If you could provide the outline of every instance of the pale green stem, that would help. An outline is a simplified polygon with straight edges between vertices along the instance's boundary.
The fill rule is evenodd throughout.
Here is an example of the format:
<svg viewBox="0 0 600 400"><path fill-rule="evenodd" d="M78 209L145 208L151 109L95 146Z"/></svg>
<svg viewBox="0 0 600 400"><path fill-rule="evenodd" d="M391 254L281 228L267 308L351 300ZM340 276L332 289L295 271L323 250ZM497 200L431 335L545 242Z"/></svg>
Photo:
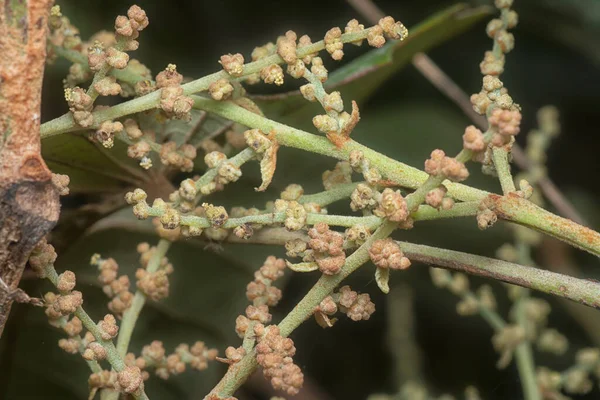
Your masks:
<svg viewBox="0 0 600 400"><path fill-rule="evenodd" d="M349 198L356 187L360 182L352 183L341 184L337 185L330 189L325 191L313 194L308 195L304 195L297 201L302 204L311 203L315 203L321 206L326 206L337 201L347 198Z"/></svg>
<svg viewBox="0 0 600 400"><path fill-rule="evenodd" d="M517 366L521 380L521 383L525 400L542 400L536 377L536 370L533 353L529 339L526 339L518 345L515 351L515 355ZM528 296L527 294L518 299L515 305L516 309L516 321L521 327L525 328L527 324L527 317L524 310L524 305Z"/></svg>
<svg viewBox="0 0 600 400"><path fill-rule="evenodd" d="M236 166L236 167L240 167L247 162L255 158L256 154L252 148L246 148L234 156L224 162L230 163ZM195 182L195 186L198 191L204 186L208 184L213 181L218 174L219 166L208 170Z"/></svg>
<svg viewBox="0 0 600 400"><path fill-rule="evenodd" d="M106 355L107 360L115 371L118 372L122 371L126 366L122 357L118 352L112 341L103 339L101 330L91 317L90 317L80 305L73 314L81 320L82 324L94 337L99 344L101 344L106 351L107 357ZM59 277L53 265L46 268L47 279L57 288ZM143 390L141 393L134 394L135 399L149 399Z"/></svg>
<svg viewBox="0 0 600 400"><path fill-rule="evenodd" d="M360 217L354 216L337 215L316 213L306 213L306 225L314 225L318 223L326 223L331 226L350 227L357 225L361 225L371 228L379 227L385 219L373 215ZM438 219L449 218L473 216L477 214L479 203L477 202L456 203L450 210L437 209L424 205L418 207L417 211L410 215L416 221L434 220ZM226 229L230 229L247 224L252 224L269 225L279 223L284 223L286 219L286 212L265 212L261 214L234 218L229 218L221 227ZM182 215L180 218L181 225L202 228L208 228L212 226L210 219L203 217L192 215ZM164 209L149 207L148 210L149 216L158 217L164 215Z"/></svg>
<svg viewBox="0 0 600 400"><path fill-rule="evenodd" d="M146 78L134 72L130 66L128 66L124 69L110 69L107 74L113 76L118 80L134 85L136 82L147 80ZM85 69L89 71L88 60L86 56L77 51L57 46L53 46L54 50L56 54L74 63L81 64Z"/></svg>
<svg viewBox="0 0 600 400"><path fill-rule="evenodd" d="M508 283L564 298L591 307L600 309L600 283L585 279L581 279L545 270L481 256L450 250L403 242L398 242L404 254L414 262L421 262L429 265L436 266Z"/></svg>
<svg viewBox="0 0 600 400"><path fill-rule="evenodd" d="M266 133L274 132L275 138L280 145L301 149L313 153L329 156L341 160L348 160L350 153L355 150L361 151L366 159L380 172L387 178L399 186L414 189L418 188L428 179L428 174L418 169L390 158L352 140L347 141L342 148L338 148L324 137L309 133L286 125L255 114L231 102L219 102L197 96L192 96L195 101L195 107L223 117L249 127L259 129ZM451 182L444 181L444 185L448 188L449 195L463 201L481 200L490 193L471 187Z"/></svg>
<svg viewBox="0 0 600 400"><path fill-rule="evenodd" d="M137 290L134 296L131 306L124 312L120 327L117 343L117 348L121 356L124 357L127 353L132 334L141 311L146 301L145 295L139 290ZM150 259L146 269L148 273L156 272L160 266L163 258L167 252L172 242L162 238L158 243Z"/></svg>
<svg viewBox="0 0 600 400"><path fill-rule="evenodd" d="M513 178L511 173L511 169L506 148L502 147L495 147L492 149L493 159L494 165L504 194L512 193L516 191L516 189Z"/></svg>
<svg viewBox="0 0 600 400"><path fill-rule="evenodd" d="M554 237L576 247L586 251L600 258L600 233L580 225L572 221L558 216L549 212L527 200L514 194L510 194L506 196L502 196L492 194L487 197L493 210L499 218L525 226Z"/></svg>

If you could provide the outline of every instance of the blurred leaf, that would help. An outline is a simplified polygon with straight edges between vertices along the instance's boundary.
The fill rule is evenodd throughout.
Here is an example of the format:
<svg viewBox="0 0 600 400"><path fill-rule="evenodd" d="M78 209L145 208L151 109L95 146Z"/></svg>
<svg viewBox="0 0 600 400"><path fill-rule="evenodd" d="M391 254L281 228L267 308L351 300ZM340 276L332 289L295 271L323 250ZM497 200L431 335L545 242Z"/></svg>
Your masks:
<svg viewBox="0 0 600 400"><path fill-rule="evenodd" d="M102 149L83 136L74 134L63 134L44 139L42 147L42 155L51 170L55 173L68 174L71 180L69 187L72 193L87 192L103 192L120 190L129 186L139 186L146 178L140 167L136 165L134 161L126 157L126 146L120 142L115 142L115 146L111 149ZM121 153L125 154L125 159L114 156Z"/></svg>

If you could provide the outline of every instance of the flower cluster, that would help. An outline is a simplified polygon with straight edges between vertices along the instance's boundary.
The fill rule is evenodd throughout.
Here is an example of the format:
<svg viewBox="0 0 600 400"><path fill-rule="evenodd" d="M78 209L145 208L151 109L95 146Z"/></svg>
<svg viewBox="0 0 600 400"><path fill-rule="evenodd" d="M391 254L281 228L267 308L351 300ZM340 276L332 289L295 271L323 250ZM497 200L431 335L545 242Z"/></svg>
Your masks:
<svg viewBox="0 0 600 400"><path fill-rule="evenodd" d="M91 260L91 265L96 266L99 272L98 279L102 285L103 292L111 299L107 306L115 315L120 316L124 313L126 309L130 307L133 299L133 293L129 291L130 285L130 281L127 275L118 276L119 267L116 261L112 258L102 259L99 254L95 254Z"/></svg>
<svg viewBox="0 0 600 400"><path fill-rule="evenodd" d="M218 354L217 350L208 348L204 342L199 341L190 346L186 344L181 344L177 346L172 354L167 355L164 347L161 341L155 340L148 345L144 346L139 357L137 357L132 353L128 353L125 359L126 364L131 367L136 367L141 370L143 379L146 380L150 377L149 370L153 368L155 375L162 379L167 379L172 375L177 375L183 373L188 365L192 368L201 371L208 368L208 362L216 359Z"/></svg>
<svg viewBox="0 0 600 400"><path fill-rule="evenodd" d="M273 325L265 327L261 324L254 325L254 330L258 343L256 346L256 358L259 365L263 368L263 372L266 378L269 379L274 389L283 391L290 395L294 395L298 393L302 386L304 381L304 377L301 370L293 361L293 357L296 351L293 341L289 338L282 337L278 327Z"/></svg>
<svg viewBox="0 0 600 400"><path fill-rule="evenodd" d="M189 120L191 116L190 112L193 105L193 99L183 94L183 89L181 86L183 76L177 72L176 65L170 64L156 76L156 88L161 89L161 94L160 107L168 116L177 118L178 119Z"/></svg>
<svg viewBox="0 0 600 400"><path fill-rule="evenodd" d="M330 230L326 223L318 223L313 228L309 229L308 234L311 239L308 243L309 247L313 250L313 257L319 268L322 273L328 275L334 275L339 273L345 262L346 256L343 248L344 236L338 232Z"/></svg>
<svg viewBox="0 0 600 400"><path fill-rule="evenodd" d="M137 251L140 253L140 263L143 268L137 269L136 274L137 282L136 284L138 289L148 297L154 301L158 301L168 296L169 292L169 282L168 277L173 271L173 266L169 263L167 258L163 257L157 270L152 272L148 271L149 262L157 248L148 246L148 243L142 243L138 245Z"/></svg>
<svg viewBox="0 0 600 400"><path fill-rule="evenodd" d="M442 176L456 182L464 181L469 175L468 171L463 163L454 158L446 156L444 151L437 149L432 152L430 158L425 163L425 172L433 176Z"/></svg>

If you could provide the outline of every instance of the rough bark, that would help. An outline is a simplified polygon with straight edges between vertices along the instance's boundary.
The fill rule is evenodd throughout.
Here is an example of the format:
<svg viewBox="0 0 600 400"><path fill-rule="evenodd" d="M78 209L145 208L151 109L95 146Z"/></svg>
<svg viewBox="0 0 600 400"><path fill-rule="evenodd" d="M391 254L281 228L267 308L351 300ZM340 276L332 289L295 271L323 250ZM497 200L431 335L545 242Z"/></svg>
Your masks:
<svg viewBox="0 0 600 400"><path fill-rule="evenodd" d="M40 239L50 231L57 221L60 209L57 191L52 184L51 173L40 155L41 144L39 135L41 90L46 53L47 20L52 0L0 0L0 277L5 284L0 289L0 331L1 335L30 252Z"/></svg>

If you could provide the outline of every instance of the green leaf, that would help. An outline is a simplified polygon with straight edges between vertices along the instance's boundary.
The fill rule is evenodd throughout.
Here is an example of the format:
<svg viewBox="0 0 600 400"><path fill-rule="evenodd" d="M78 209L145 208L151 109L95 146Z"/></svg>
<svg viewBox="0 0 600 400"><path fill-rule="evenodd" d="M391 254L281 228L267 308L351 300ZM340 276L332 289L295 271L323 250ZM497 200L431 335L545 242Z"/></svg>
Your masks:
<svg viewBox="0 0 600 400"><path fill-rule="evenodd" d="M126 156L126 145L117 141L112 149L101 148L83 136L75 134L64 134L47 138L43 141L42 150L42 155L48 166L53 172L69 175L71 181L69 186L72 193L117 191L130 186L140 186L140 182L146 179L143 170L131 159ZM125 159L119 158L116 154L125 154Z"/></svg>
<svg viewBox="0 0 600 400"><path fill-rule="evenodd" d="M387 268L381 268L377 267L375 273L375 279L377 284L380 289L384 294L388 294L390 289L389 286L389 269Z"/></svg>

